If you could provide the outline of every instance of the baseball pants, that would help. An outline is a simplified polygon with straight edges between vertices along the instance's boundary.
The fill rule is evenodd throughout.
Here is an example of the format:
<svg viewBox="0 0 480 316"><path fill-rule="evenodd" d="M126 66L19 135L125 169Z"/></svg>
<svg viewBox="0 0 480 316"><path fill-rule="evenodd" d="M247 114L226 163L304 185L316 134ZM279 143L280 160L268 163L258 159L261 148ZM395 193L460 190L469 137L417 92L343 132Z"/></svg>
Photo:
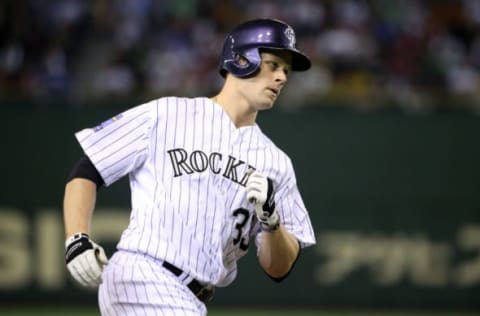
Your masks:
<svg viewBox="0 0 480 316"><path fill-rule="evenodd" d="M128 315L141 316L145 315L164 316L205 316L207 313L205 304L201 302L177 276L164 268L160 262L148 256L118 250L110 259L102 274L102 283L99 288L98 296L101 315L106 316L121 316Z"/></svg>

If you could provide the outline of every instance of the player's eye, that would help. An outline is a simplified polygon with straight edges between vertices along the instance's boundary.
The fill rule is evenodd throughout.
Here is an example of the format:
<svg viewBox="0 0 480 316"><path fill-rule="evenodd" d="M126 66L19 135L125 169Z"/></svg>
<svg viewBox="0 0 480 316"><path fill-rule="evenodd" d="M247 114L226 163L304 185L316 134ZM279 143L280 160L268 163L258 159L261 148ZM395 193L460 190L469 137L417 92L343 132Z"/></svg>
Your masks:
<svg viewBox="0 0 480 316"><path fill-rule="evenodd" d="M286 76L288 76L290 71L289 67L282 67L281 64L275 61L271 60L266 60L265 63L269 69L273 72L274 72L282 68L281 70L283 71Z"/></svg>
<svg viewBox="0 0 480 316"><path fill-rule="evenodd" d="M266 62L269 67L272 71L274 71L278 69L279 65L277 62L273 61L268 61Z"/></svg>

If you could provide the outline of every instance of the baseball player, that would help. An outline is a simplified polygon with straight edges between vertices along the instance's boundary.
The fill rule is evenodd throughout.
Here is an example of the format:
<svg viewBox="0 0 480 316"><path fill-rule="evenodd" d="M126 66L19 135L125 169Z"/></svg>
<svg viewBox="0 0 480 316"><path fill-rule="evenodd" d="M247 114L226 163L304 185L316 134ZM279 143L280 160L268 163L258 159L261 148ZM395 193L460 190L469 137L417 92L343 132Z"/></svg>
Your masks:
<svg viewBox="0 0 480 316"><path fill-rule="evenodd" d="M76 137L85 154L73 168L66 184L64 200L64 218L66 234L66 265L72 277L86 287L98 287L99 306L102 315L206 315L206 303L212 298L215 288L229 285L237 276L237 261L246 254L252 243L256 246L259 263L268 276L277 281L284 279L292 269L302 248L316 243L312 225L298 189L291 159L269 139L255 122L259 111L270 109L286 84L290 71L304 71L311 67L310 60L296 48L294 31L287 23L272 19L258 19L239 24L225 39L220 70L225 82L218 94L210 98L163 97L132 108L94 127L78 131ZM122 234L116 251L109 260L101 246L94 242L88 234L98 188L109 185L128 175L131 192L131 213L129 225Z"/></svg>

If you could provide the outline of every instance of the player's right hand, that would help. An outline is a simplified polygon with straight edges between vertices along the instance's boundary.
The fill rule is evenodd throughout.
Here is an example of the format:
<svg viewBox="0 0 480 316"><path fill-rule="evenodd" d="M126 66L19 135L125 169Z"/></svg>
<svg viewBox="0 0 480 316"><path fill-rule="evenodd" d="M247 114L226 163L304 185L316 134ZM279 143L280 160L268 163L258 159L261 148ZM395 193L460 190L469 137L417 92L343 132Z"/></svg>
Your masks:
<svg viewBox="0 0 480 316"><path fill-rule="evenodd" d="M86 287L97 287L101 282L101 274L105 265L107 264L108 260L103 248L91 240L87 234L83 233L76 233L65 241L66 250L66 262L67 268L72 276L77 282Z"/></svg>

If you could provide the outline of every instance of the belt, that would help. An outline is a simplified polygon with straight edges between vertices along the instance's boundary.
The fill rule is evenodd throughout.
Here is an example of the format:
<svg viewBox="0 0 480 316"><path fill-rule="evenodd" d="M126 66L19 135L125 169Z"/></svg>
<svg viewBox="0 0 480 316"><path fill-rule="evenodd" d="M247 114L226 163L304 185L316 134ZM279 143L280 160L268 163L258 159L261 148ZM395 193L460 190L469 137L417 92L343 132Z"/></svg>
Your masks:
<svg viewBox="0 0 480 316"><path fill-rule="evenodd" d="M188 283L187 286L196 297L201 301L205 303L209 302L213 297L215 291L214 287L205 286L196 280L194 279ZM169 262L163 261L162 266L171 272L178 277L184 272L182 270Z"/></svg>

